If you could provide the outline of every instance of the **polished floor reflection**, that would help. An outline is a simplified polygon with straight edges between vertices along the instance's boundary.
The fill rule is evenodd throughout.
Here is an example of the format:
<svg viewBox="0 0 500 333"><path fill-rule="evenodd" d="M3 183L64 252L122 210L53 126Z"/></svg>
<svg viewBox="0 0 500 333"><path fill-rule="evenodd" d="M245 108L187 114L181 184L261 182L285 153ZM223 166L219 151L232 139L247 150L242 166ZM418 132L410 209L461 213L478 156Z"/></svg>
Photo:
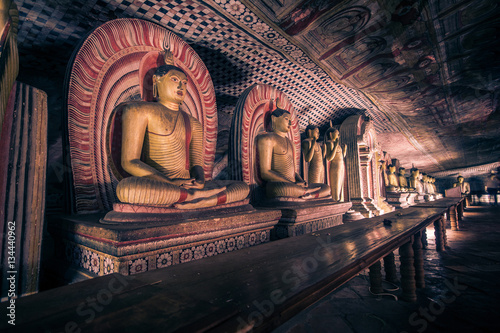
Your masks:
<svg viewBox="0 0 500 333"><path fill-rule="evenodd" d="M449 247L442 253L435 252L433 227L427 229L429 245L424 252L425 288L417 290L418 299L416 304L394 299L401 295L401 290L391 291L395 287L384 283L388 295L375 297L369 292L368 269L339 289L299 314L276 330L275 333L326 332L345 333L394 332L454 332L500 332L500 322L498 318L500 312L500 292L498 286L498 275L500 271L500 207L484 206L470 206L466 210L459 231L451 231L448 220L447 234ZM398 253L395 261L399 265Z"/></svg>

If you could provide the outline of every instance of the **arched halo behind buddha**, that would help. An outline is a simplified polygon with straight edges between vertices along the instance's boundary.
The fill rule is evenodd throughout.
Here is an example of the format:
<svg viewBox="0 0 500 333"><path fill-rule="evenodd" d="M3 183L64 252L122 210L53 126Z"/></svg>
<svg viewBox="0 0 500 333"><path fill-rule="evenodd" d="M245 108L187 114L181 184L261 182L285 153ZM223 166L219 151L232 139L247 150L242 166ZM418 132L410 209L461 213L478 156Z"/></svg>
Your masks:
<svg viewBox="0 0 500 333"><path fill-rule="evenodd" d="M255 139L258 134L265 131L271 131L266 125L270 126L270 115L273 110L277 108L276 101L278 101L280 108L289 111L292 117L291 121L292 123L288 137L293 144L295 159L295 165L298 166L300 162L300 136L297 118L293 106L284 93L272 86L263 84L254 84L245 90L238 100L234 113L230 132L229 155L229 164L231 168L232 179L241 180L250 185L260 183L255 169L256 161L256 154Z"/></svg>
<svg viewBox="0 0 500 333"><path fill-rule="evenodd" d="M68 133L74 185L75 209L77 213L86 213L111 210L116 199L115 194L116 186L123 175L116 163L117 158L117 147L114 143L119 142L121 135L119 126L115 126L119 121L120 113L114 114L113 110L121 103L134 100L141 100L141 90L151 90L153 85L144 84L139 74L144 66L146 55L150 64L161 60L164 49L171 49L174 59L175 65L181 68L189 78L186 97L181 108L201 123L204 135L203 145L204 157L203 167L206 181L211 179L214 159L217 133L217 117L214 88L207 69L194 50L180 38L161 26L137 19L117 19L106 23L94 30L84 42L74 57L73 63L68 75Z"/></svg>

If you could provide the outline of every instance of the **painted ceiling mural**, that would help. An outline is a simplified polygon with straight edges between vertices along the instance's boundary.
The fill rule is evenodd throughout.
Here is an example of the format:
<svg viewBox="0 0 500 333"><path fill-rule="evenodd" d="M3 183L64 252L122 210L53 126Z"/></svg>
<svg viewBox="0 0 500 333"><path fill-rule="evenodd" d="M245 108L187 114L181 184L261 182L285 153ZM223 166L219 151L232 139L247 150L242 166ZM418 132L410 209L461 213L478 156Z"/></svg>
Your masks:
<svg viewBox="0 0 500 333"><path fill-rule="evenodd" d="M284 92L295 106L301 128L306 127L309 116L314 124L324 126L330 119L338 123L350 115L363 113L373 120L382 147L406 166L413 164L429 172L444 170L495 162L500 159L500 117L498 109L498 91L500 52L498 34L500 19L498 2L485 0L467 1L367 0L359 1L313 0L193 0L15 0L20 12L19 42L21 73L44 73L64 78L64 72L74 50L90 31L105 22L116 18L129 17L144 19L164 26L189 43L200 56L211 74L216 92L221 143L227 138L228 128L237 99L246 88L255 83L272 85Z"/></svg>

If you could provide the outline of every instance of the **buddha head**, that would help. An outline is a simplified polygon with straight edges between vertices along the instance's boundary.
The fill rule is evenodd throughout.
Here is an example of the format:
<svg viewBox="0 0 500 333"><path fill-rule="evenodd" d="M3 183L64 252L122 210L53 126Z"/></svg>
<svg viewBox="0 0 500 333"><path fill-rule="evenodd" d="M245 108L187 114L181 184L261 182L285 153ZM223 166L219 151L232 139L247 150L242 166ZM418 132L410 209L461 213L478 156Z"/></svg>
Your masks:
<svg viewBox="0 0 500 333"><path fill-rule="evenodd" d="M161 102L164 101L178 104L182 103L187 93L187 85L188 81L187 76L181 68L171 65L164 65L157 68L153 76L153 96Z"/></svg>
<svg viewBox="0 0 500 333"><path fill-rule="evenodd" d="M316 126L312 125L310 120L309 118L309 123L305 130L306 133L308 138L312 138L316 140L320 139L319 138L319 128Z"/></svg>
<svg viewBox="0 0 500 333"><path fill-rule="evenodd" d="M411 177L415 179L418 179L420 174L420 173L419 169L415 168L413 168L409 171L411 172Z"/></svg>
<svg viewBox="0 0 500 333"><path fill-rule="evenodd" d="M388 168L389 168L389 172L393 174L395 174L396 168L397 167L391 164Z"/></svg>
<svg viewBox="0 0 500 333"><path fill-rule="evenodd" d="M278 108L276 108L271 114L271 123L273 132L288 133L291 127L291 116L290 112L284 109Z"/></svg>
<svg viewBox="0 0 500 333"><path fill-rule="evenodd" d="M406 175L405 174L405 170L407 170L403 167L400 167L399 170L399 174L402 176Z"/></svg>
<svg viewBox="0 0 500 333"><path fill-rule="evenodd" d="M464 182L464 177L460 175L457 177L457 181L460 185L461 184Z"/></svg>
<svg viewBox="0 0 500 333"><path fill-rule="evenodd" d="M339 135L340 135L338 130L332 127L330 127L325 134L325 136L328 140L335 141L339 139Z"/></svg>

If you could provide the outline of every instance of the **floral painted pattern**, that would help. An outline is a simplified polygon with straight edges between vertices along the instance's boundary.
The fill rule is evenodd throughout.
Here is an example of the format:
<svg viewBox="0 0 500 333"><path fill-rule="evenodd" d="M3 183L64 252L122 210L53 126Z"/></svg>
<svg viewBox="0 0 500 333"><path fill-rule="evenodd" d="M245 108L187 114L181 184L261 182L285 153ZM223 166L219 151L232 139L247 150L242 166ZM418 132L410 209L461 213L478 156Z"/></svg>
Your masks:
<svg viewBox="0 0 500 333"><path fill-rule="evenodd" d="M148 264L146 259L144 258L140 258L138 259L129 261L129 273L130 275L139 273L146 272L148 269Z"/></svg>
<svg viewBox="0 0 500 333"><path fill-rule="evenodd" d="M181 263L188 262L192 260L193 260L193 250L191 249L185 249L181 252L180 257L180 261Z"/></svg>
<svg viewBox="0 0 500 333"><path fill-rule="evenodd" d="M114 263L112 259L108 257L107 256L104 260L103 265L103 269L104 275L114 273Z"/></svg>
<svg viewBox="0 0 500 333"><path fill-rule="evenodd" d="M100 270L100 260L98 254L90 251L90 267L92 272L98 274Z"/></svg>
<svg viewBox="0 0 500 333"><path fill-rule="evenodd" d="M161 254L157 254L157 268L161 268L165 267L170 266L173 264L173 257L171 253L169 252Z"/></svg>

